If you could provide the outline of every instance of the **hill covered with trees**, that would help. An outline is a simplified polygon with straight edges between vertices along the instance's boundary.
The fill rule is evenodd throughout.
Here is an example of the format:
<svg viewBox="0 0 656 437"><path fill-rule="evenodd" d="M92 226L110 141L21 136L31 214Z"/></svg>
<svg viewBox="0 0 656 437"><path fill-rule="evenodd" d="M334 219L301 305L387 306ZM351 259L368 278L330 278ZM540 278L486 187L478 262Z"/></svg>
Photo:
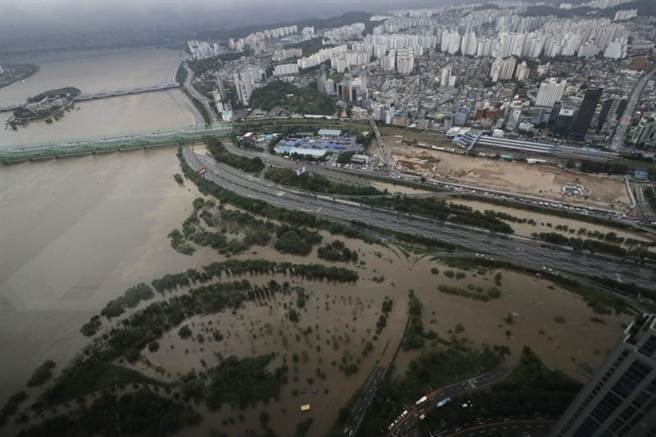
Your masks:
<svg viewBox="0 0 656 437"><path fill-rule="evenodd" d="M250 101L252 107L268 111L278 106L292 113L332 115L335 111L335 104L331 98L318 92L317 90L305 87L301 88L289 83L281 81L274 81L263 87L255 90L252 95Z"/></svg>

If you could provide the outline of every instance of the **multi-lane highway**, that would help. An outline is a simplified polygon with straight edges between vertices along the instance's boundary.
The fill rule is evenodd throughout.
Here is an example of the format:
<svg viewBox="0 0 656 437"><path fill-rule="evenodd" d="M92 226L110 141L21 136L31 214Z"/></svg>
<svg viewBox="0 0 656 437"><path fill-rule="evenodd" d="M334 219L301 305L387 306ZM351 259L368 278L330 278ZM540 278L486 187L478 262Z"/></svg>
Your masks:
<svg viewBox="0 0 656 437"><path fill-rule="evenodd" d="M548 419L530 419L516 420L506 419L492 422L479 423L475 425L463 429L440 431L432 431L427 435L430 437L484 437L488 436L493 437L501 436L508 437L546 437L556 422Z"/></svg>
<svg viewBox="0 0 656 437"><path fill-rule="evenodd" d="M517 236L500 235L481 229L437 221L381 209L369 207L353 202L291 190L245 174L229 166L219 163L207 156L197 154L189 147L183 147L183 156L190 167L197 171L204 167L208 169L204 176L220 186L241 196L261 200L278 207L315 213L329 219L364 223L377 228L424 237L456 245L473 251L491 254L497 259L509 262L519 266L535 270L553 270L577 276L597 277L625 283L631 283L646 289L653 289L656 282L656 271L650 266L637 265L614 257L580 253L561 247L547 245L531 239Z"/></svg>
<svg viewBox="0 0 656 437"><path fill-rule="evenodd" d="M403 436L416 427L417 423L421 420L431 411L442 406L452 400L461 397L466 394L488 386L498 382L504 378L510 373L510 369L500 368L487 373L456 383L433 390L420 399L412 406L406 409L399 417L389 428L389 434L392 436Z"/></svg>
<svg viewBox="0 0 656 437"><path fill-rule="evenodd" d="M224 142L224 146L231 153L251 158L259 157L267 164L278 167L293 168L306 167L312 172L326 177L337 182L357 185L370 184L372 179L395 184L401 182L415 186L421 189L429 189L457 195L465 194L477 198L497 199L522 206L534 207L546 210L551 210L555 213L564 211L639 228L639 224L618 212L599 208L593 208L572 203L544 199L538 197L478 187L464 184L431 179L421 182L421 177L402 174L395 176L390 176L385 172L349 169L309 163L301 163L278 156L237 147L229 142Z"/></svg>
<svg viewBox="0 0 656 437"><path fill-rule="evenodd" d="M378 387L384 378L385 377L386 369L378 365L371 374L361 389L358 398L352 408L349 417L346 421L343 433L344 437L351 437L356 435L360 425L377 391Z"/></svg>

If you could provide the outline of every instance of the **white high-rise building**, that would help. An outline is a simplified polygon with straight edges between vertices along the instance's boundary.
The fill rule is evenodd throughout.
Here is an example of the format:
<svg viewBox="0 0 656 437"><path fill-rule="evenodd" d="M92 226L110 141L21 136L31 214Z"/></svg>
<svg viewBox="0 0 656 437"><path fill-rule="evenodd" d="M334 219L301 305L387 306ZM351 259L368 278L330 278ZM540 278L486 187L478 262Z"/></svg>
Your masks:
<svg viewBox="0 0 656 437"><path fill-rule="evenodd" d="M447 87L449 86L449 82L452 72L452 68L451 66L447 66L442 68L441 73L440 83L440 87Z"/></svg>
<svg viewBox="0 0 656 437"><path fill-rule="evenodd" d="M461 37L458 31L446 31L442 33L441 46L441 51L447 53L452 54L456 54L461 48Z"/></svg>
<svg viewBox="0 0 656 437"><path fill-rule="evenodd" d="M518 81L524 81L528 79L529 77L529 68L525 60L522 63L518 65L515 74L515 79Z"/></svg>
<svg viewBox="0 0 656 437"><path fill-rule="evenodd" d="M414 51L410 49L398 49L397 54L396 65L398 73L406 75L412 73L414 69Z"/></svg>
<svg viewBox="0 0 656 437"><path fill-rule="evenodd" d="M611 41L604 52L604 57L614 59L622 59L626 57L627 52L627 48L626 44L621 41Z"/></svg>
<svg viewBox="0 0 656 437"><path fill-rule="evenodd" d="M291 63L289 64L282 64L276 65L273 72L273 76L277 77L282 76L293 75L298 74L299 70L297 63Z"/></svg>
<svg viewBox="0 0 656 437"><path fill-rule="evenodd" d="M541 83L539 91L535 102L536 106L553 107L555 103L562 100L562 97L567 85L566 79L559 82L554 78L549 78Z"/></svg>
<svg viewBox="0 0 656 437"><path fill-rule="evenodd" d="M513 78L517 60L515 57L504 59L497 57L493 63L491 68L490 75L492 82L496 82L502 80L509 80Z"/></svg>
<svg viewBox="0 0 656 437"><path fill-rule="evenodd" d="M472 56L476 55L477 51L477 39L476 34L472 32L467 32L463 37L461 43L461 54L463 55Z"/></svg>
<svg viewBox="0 0 656 437"><path fill-rule="evenodd" d="M255 68L251 66L233 74L233 79L238 97L243 105L248 105L251 95L256 87L256 83L261 81L264 74L263 70L260 68Z"/></svg>

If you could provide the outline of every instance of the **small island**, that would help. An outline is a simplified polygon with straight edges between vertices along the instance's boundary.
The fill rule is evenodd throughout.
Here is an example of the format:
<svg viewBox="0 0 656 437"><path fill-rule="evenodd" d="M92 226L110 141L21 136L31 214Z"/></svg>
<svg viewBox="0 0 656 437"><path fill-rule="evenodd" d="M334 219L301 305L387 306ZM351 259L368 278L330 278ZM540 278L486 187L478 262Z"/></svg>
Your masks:
<svg viewBox="0 0 656 437"><path fill-rule="evenodd" d="M74 106L75 100L82 92L74 87L66 87L47 91L27 99L26 104L22 105L15 109L12 116L7 122L8 126L15 130L22 126L26 126L31 121L43 120L47 123L51 123L63 116L64 112L70 109Z"/></svg>
<svg viewBox="0 0 656 437"><path fill-rule="evenodd" d="M0 89L8 86L12 84L26 79L37 73L39 69L38 65L28 64L6 65L0 65Z"/></svg>

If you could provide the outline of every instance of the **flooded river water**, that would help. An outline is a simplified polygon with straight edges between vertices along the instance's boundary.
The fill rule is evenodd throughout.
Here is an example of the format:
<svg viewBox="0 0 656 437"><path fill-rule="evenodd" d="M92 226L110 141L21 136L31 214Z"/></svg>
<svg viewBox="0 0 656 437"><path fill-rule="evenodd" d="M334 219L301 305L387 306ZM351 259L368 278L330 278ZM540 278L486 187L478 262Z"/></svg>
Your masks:
<svg viewBox="0 0 656 437"><path fill-rule="evenodd" d="M69 86L79 88L83 95L161 85L175 81L175 73L182 54L178 51L163 49L139 49L141 50L68 53L38 57L33 60L21 60L38 64L40 69L35 75L25 80L0 89L0 107L24 103L28 98L48 90ZM189 108L169 91L151 93L108 98L77 103L72 111L66 112L63 118L51 124L43 122L33 122L17 131L6 128L5 124L11 112L0 113L0 146L39 143L79 138L145 132L194 125L194 118Z"/></svg>
<svg viewBox="0 0 656 437"><path fill-rule="evenodd" d="M33 369L45 359L53 359L62 367L87 341L79 332L80 326L107 303L137 282L209 262L209 255L183 256L170 249L167 234L187 216L198 191L180 188L171 177L179 168L174 148L103 155L0 167L0 316L0 342L3 352L0 376L0 400L9 392L23 387Z"/></svg>

